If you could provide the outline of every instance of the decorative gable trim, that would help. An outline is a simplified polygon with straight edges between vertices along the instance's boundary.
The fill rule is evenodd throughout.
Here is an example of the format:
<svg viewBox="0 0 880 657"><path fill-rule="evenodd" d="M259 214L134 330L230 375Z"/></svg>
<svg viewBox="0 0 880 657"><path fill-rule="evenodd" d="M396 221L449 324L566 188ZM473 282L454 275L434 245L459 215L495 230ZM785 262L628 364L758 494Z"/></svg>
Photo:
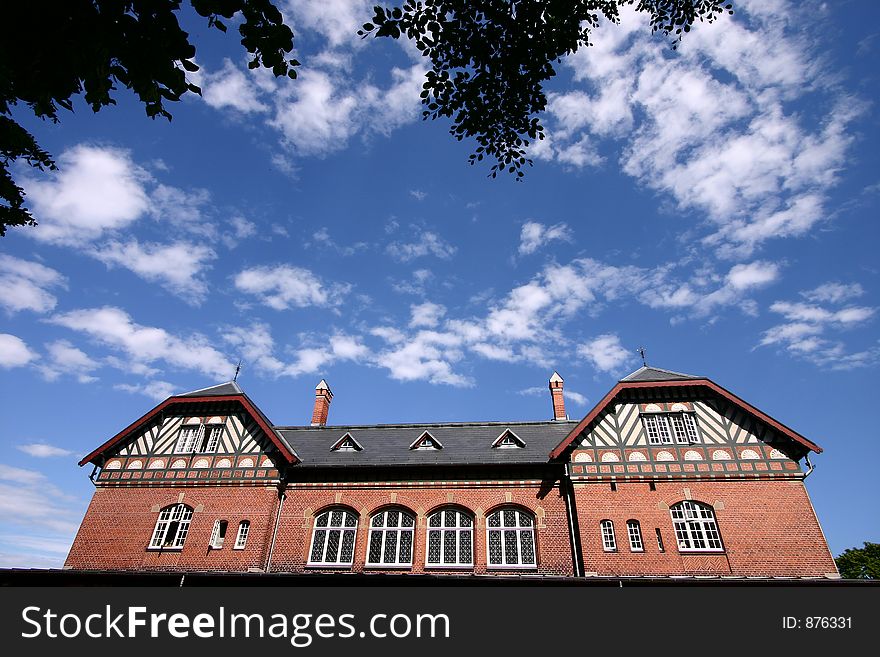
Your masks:
<svg viewBox="0 0 880 657"><path fill-rule="evenodd" d="M410 444L409 449L414 450L422 449L423 450L438 450L443 449L443 445L428 431L426 430L414 441Z"/></svg>
<svg viewBox="0 0 880 657"><path fill-rule="evenodd" d="M521 448L525 447L525 442L509 428L506 428L492 443L492 448Z"/></svg>
<svg viewBox="0 0 880 657"><path fill-rule="evenodd" d="M350 432L346 432L342 437L331 446L330 451L362 451L364 448L353 436Z"/></svg>
<svg viewBox="0 0 880 657"><path fill-rule="evenodd" d="M628 382L622 381L615 385L605 396L569 433L549 454L551 459L559 458L563 453L577 441L580 435L608 406L622 390L644 388L670 388L686 386L706 388L721 396L752 415L759 420L771 426L785 436L816 453L820 453L824 450L813 442L749 404L734 394L708 379L701 379L643 382Z"/></svg>
<svg viewBox="0 0 880 657"><path fill-rule="evenodd" d="M194 397L176 396L167 399L87 455L79 463L80 467L93 461L107 451L126 439L134 432L145 427L166 409L174 404L196 404L206 402L212 403L229 401L239 403L243 408L253 419L264 433L280 452L288 464L294 464L300 460L289 446L285 444L274 429L269 424L262 412L243 394L234 395Z"/></svg>

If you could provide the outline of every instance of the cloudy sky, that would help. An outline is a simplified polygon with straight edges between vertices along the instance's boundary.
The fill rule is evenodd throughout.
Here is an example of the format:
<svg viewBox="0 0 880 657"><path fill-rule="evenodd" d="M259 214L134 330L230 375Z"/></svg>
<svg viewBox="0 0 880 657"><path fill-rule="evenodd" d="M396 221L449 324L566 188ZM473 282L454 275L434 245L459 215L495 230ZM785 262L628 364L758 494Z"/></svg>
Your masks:
<svg viewBox="0 0 880 657"><path fill-rule="evenodd" d="M40 176L22 166L17 174L40 226L13 230L0 241L0 441L0 566L60 566L91 496L92 486L76 461L167 396L229 380L241 358L240 384L276 425L309 422L315 383L326 377L335 394L329 423L547 419L552 413L546 381L555 369L564 377L569 415L583 417L619 378L640 366L639 346L655 366L709 377L826 448L806 484L834 554L880 537L877 507L880 489L872 464L877 434L873 419L880 350L878 331L878 71L880 6L870 0L846 3L735 2L737 14L691 31L676 52L632 13L595 31L594 46L564 60L549 90L546 139L535 147L525 182L487 178L488 168L467 166L472 143L453 141L443 123L420 121L419 94L425 67L408 44L358 39L355 33L374 3L351 0L298 0L287 9L303 65L295 82L248 70L237 40L185 19L197 45L202 95L170 107L174 121L149 120L130 94L118 93L118 106L95 115L81 102L55 126L17 114L59 162L59 172Z"/></svg>

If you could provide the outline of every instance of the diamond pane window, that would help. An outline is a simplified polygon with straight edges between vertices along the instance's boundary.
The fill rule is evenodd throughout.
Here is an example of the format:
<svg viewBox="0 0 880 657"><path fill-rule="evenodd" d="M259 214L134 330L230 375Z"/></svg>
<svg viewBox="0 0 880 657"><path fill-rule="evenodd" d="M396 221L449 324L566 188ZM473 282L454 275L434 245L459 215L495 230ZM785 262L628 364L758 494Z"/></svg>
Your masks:
<svg viewBox="0 0 880 657"><path fill-rule="evenodd" d="M678 545L680 551L723 551L723 546L712 506L689 500L685 500L670 507L670 511Z"/></svg>
<svg viewBox="0 0 880 657"><path fill-rule="evenodd" d="M402 567L411 566L412 560L413 535L415 522L414 516L407 512L399 509L393 509L378 513L371 521L369 549L367 561L367 566L379 566Z"/></svg>
<svg viewBox="0 0 880 657"><path fill-rule="evenodd" d="M193 509L181 503L166 507L161 510L149 545L150 549L160 549L164 548L179 549L183 547L186 538L193 513Z"/></svg>
<svg viewBox="0 0 880 657"><path fill-rule="evenodd" d="M469 567L473 566L472 555L472 542L473 522L470 516L463 512L456 509L445 509L431 514L428 519L427 546L427 564L432 566Z"/></svg>
<svg viewBox="0 0 880 657"><path fill-rule="evenodd" d="M488 563L490 567L535 568L536 564L534 525L533 518L523 511L515 509L502 509L494 512L487 517L487 531Z"/></svg>
<svg viewBox="0 0 880 657"><path fill-rule="evenodd" d="M345 509L332 509L319 514L315 521L311 548L308 565L351 566L353 559L353 549L356 537L357 527L357 514Z"/></svg>

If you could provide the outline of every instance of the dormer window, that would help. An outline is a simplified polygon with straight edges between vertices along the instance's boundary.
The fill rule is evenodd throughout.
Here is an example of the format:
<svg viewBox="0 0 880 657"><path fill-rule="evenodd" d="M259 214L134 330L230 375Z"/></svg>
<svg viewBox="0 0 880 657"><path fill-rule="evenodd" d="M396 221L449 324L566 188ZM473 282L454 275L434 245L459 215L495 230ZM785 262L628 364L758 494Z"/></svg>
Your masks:
<svg viewBox="0 0 880 657"><path fill-rule="evenodd" d="M414 450L439 450L443 448L442 444L429 432L425 431L410 445L409 449Z"/></svg>
<svg viewBox="0 0 880 657"><path fill-rule="evenodd" d="M510 448L522 448L525 446L525 442L511 430L508 427L492 444L492 448L501 448L505 449Z"/></svg>
<svg viewBox="0 0 880 657"><path fill-rule="evenodd" d="M354 439L354 438L349 431L341 437L331 448L331 451L342 451L351 452L362 451L363 449L362 445Z"/></svg>

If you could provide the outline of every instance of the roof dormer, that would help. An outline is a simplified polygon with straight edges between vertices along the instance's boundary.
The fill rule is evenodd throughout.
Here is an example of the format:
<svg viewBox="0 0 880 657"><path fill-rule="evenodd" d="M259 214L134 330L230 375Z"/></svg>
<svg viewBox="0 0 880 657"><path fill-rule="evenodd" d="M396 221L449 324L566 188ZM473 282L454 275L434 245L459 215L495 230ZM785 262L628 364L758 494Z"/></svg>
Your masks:
<svg viewBox="0 0 880 657"><path fill-rule="evenodd" d="M365 448L354 438L350 432L346 432L340 439L331 446L330 451L361 451Z"/></svg>
<svg viewBox="0 0 880 657"><path fill-rule="evenodd" d="M507 428L492 442L492 447L505 449L514 448L521 448L525 447L525 442L509 428Z"/></svg>
<svg viewBox="0 0 880 657"><path fill-rule="evenodd" d="M439 450L443 448L443 446L430 432L426 430L409 446L409 450Z"/></svg>

